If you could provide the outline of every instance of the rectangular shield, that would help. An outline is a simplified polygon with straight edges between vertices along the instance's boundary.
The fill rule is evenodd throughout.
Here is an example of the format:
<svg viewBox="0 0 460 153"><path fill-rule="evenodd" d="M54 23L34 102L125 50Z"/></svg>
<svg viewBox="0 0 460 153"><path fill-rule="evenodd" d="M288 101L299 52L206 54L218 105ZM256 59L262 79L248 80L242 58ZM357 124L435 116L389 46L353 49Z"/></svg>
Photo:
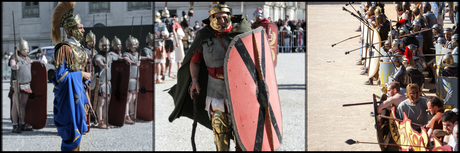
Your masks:
<svg viewBox="0 0 460 153"><path fill-rule="evenodd" d="M111 100L109 105L108 116L108 123L112 125L119 126L123 126L126 112L125 113L126 109L127 98L129 83L129 78L130 70L131 66L127 64L123 61L114 61L112 64L111 70L112 80L111 78L112 91Z"/></svg>
<svg viewBox="0 0 460 153"><path fill-rule="evenodd" d="M260 23L256 26L258 27L260 26L264 28L266 33L267 33L267 37L269 42L271 54L273 58L274 66L276 66L277 62L277 55L278 51L277 50L278 43L277 39L278 41L277 35L278 37L278 26L271 22L262 22L264 23Z"/></svg>
<svg viewBox="0 0 460 153"><path fill-rule="evenodd" d="M141 60L141 63L139 67L139 88L137 104L136 117L145 121L152 121L154 117L154 76L154 63L151 62L147 60Z"/></svg>

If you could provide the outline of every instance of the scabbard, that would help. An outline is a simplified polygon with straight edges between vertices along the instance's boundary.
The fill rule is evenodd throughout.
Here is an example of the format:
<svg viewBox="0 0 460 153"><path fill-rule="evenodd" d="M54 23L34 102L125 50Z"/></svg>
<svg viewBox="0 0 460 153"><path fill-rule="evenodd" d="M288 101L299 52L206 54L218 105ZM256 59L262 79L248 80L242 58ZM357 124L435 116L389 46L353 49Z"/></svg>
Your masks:
<svg viewBox="0 0 460 153"><path fill-rule="evenodd" d="M197 93L198 92L194 91L193 96L193 103L194 115L194 119L192 131L191 140L193 151L196 151L195 136L197 124L197 99L198 95L197 97Z"/></svg>

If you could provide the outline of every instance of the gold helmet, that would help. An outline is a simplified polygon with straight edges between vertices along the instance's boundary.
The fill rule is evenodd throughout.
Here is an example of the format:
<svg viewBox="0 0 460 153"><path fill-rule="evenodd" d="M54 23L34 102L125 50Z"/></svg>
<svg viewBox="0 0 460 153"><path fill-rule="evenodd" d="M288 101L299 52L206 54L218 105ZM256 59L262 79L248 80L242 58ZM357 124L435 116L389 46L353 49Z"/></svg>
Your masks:
<svg viewBox="0 0 460 153"><path fill-rule="evenodd" d="M417 83L412 83L408 85L407 84L406 91L406 97L412 101L414 100L411 98L410 94L415 93L417 93L418 96L421 96L422 92L421 93L421 88L419 87Z"/></svg>
<svg viewBox="0 0 460 153"><path fill-rule="evenodd" d="M21 39L17 45L17 48L20 54L24 55L22 56L27 56L29 51L29 46L27 41L23 40L23 38L21 38Z"/></svg>
<svg viewBox="0 0 460 153"><path fill-rule="evenodd" d="M118 45L121 45L122 45L121 40L115 36L111 43L112 43L112 48L114 48L116 50L121 50L122 49L121 46L120 47L119 49Z"/></svg>
<svg viewBox="0 0 460 153"><path fill-rule="evenodd" d="M133 37L130 35L129 34L129 38L126 40L125 45L126 43L126 48L131 51L134 52L136 52L136 47L137 49L136 44L138 43L137 39Z"/></svg>
<svg viewBox="0 0 460 153"><path fill-rule="evenodd" d="M219 13L224 12L228 14L226 26L228 28L231 24L231 15L230 8L225 4L221 4L217 2L218 3L213 4L208 12L209 12L209 15L210 25L214 30L218 31L222 29L223 28L219 25L217 20L214 16L215 13Z"/></svg>
<svg viewBox="0 0 460 153"><path fill-rule="evenodd" d="M96 39L96 36L92 31L91 29L90 31L86 36L86 40L87 44L88 44L92 47L96 44L92 44L95 43Z"/></svg>
<svg viewBox="0 0 460 153"><path fill-rule="evenodd" d="M154 40L154 35L153 34L149 32L147 36L146 37L146 42L152 44L153 44Z"/></svg>
<svg viewBox="0 0 460 153"><path fill-rule="evenodd" d="M156 10L154 18L154 22L159 23L161 23L161 19L159 18L161 18L161 14L157 11Z"/></svg>
<svg viewBox="0 0 460 153"><path fill-rule="evenodd" d="M81 20L78 14L76 15L73 14L73 9L75 5L75 2L59 2L59 3L55 8L52 16L52 20L51 25L52 23L51 35L53 42L57 44L61 41L60 37L61 37L60 27L64 27L63 28L67 35L67 38L70 38L72 35L76 40L81 41L84 39L82 35L77 27L80 24ZM71 35L69 31L70 29L72 30L72 34Z"/></svg>
<svg viewBox="0 0 460 153"><path fill-rule="evenodd" d="M376 15L374 13L376 9L376 7L370 7L369 10L368 17L373 16L371 15Z"/></svg>
<svg viewBox="0 0 460 153"><path fill-rule="evenodd" d="M445 54L442 59L442 63L443 67L449 67L453 66L454 62L454 58L453 57L450 53L446 54Z"/></svg>
<svg viewBox="0 0 460 153"><path fill-rule="evenodd" d="M99 41L99 42L98 46L100 51L105 52L110 48L108 46L106 51L105 49L104 51L103 46L103 45L107 45L110 46L110 42L104 35Z"/></svg>

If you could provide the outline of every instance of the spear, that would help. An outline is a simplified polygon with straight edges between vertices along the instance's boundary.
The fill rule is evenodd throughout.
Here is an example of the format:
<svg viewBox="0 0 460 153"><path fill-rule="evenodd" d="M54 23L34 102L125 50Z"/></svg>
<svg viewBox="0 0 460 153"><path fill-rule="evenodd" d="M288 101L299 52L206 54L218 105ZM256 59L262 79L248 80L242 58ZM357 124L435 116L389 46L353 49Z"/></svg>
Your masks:
<svg viewBox="0 0 460 153"><path fill-rule="evenodd" d="M359 34L359 35L351 37L348 38L337 43L330 45L333 47L338 44L345 41L355 38L361 36L361 34Z"/></svg>
<svg viewBox="0 0 460 153"><path fill-rule="evenodd" d="M106 125L107 129L109 129L108 118L109 114L108 116L108 107L109 109L108 102L109 104L108 100L108 96L106 95L105 99L106 103L105 101L106 105L105 103L106 107ZM108 77L106 77L110 74L108 74L108 70L107 69L106 72L105 78L106 84L106 93L108 90ZM106 59L107 65L109 61L108 60L108 52L106 52ZM106 28L107 26L107 13L106 15ZM106 33L106 30L103 31ZM106 68L108 69L108 67Z"/></svg>
<svg viewBox="0 0 460 153"><path fill-rule="evenodd" d="M353 139L349 139L346 141L344 142L348 144L348 145L357 144L374 144L385 145L389 145L404 146L408 146L417 147L432 148L432 147L416 146L408 145L404 145L388 143L380 143L370 142L366 142L354 141Z"/></svg>
<svg viewBox="0 0 460 153"><path fill-rule="evenodd" d="M19 78L18 73L19 75L18 69L14 71L16 71L16 80L12 80L13 84L16 84L16 86L14 91L17 96L16 106L18 107L16 107L18 114L19 120L18 122L22 121L22 114L19 108L19 103L20 99L19 92L20 88L19 90ZM15 45L16 45L15 32L14 15L14 11L12 11L13 24L14 40ZM15 48L15 53L16 65L18 65L18 49L17 51L18 47L17 49L16 49Z"/></svg>

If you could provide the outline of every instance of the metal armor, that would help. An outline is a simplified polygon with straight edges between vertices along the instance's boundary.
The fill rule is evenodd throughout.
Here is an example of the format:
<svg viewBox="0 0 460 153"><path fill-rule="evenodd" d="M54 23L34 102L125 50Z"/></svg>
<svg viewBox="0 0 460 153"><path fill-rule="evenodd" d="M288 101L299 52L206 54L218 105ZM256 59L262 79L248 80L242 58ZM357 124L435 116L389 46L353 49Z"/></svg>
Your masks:
<svg viewBox="0 0 460 153"><path fill-rule="evenodd" d="M101 86L100 85L98 93L105 92L103 93L111 94L111 86L109 83L108 87L108 91L106 91L106 86L105 88L106 82L109 81L111 81L111 66L113 61L112 60L111 56L108 56L108 58L100 54L96 54L94 58L94 61L98 60L102 61L103 64L108 64L108 69L104 69L99 66L96 66L94 67L95 71L93 75L95 75L99 78L100 82L99 82ZM106 74L107 76L107 80L106 79ZM105 84L105 85L101 85L104 84Z"/></svg>
<svg viewBox="0 0 460 153"><path fill-rule="evenodd" d="M442 59L442 67L449 67L453 66L454 62L454 59L452 55L450 54L445 54Z"/></svg>
<svg viewBox="0 0 460 153"><path fill-rule="evenodd" d="M87 63L86 62L86 54L87 54L82 47L74 45L74 44L66 42L59 43L61 44L56 45L58 49L57 50L59 51L55 52L56 69L64 63L59 63L63 61L61 60L56 60L62 58L61 56L65 57L66 58L65 62L65 66L67 67L71 67L71 70L74 71L84 71ZM71 49L71 53L62 53L67 55L60 55L60 50L63 45L66 45L70 47Z"/></svg>
<svg viewBox="0 0 460 153"><path fill-rule="evenodd" d="M229 150L230 142L230 127L226 113L224 113L220 111L216 110L218 111L214 111L214 113L212 117L212 126L214 134L214 138L215 144L217 148L217 151L227 151Z"/></svg>
<svg viewBox="0 0 460 153"><path fill-rule="evenodd" d="M212 68L216 68L223 67L224 65L224 61L226 53L227 50L222 47L222 46L215 36L205 39L202 43L202 47L200 47L199 51L203 53L203 59L205 62L207 67ZM208 76L208 81L207 96L212 97L218 99L227 99L227 93L225 89L225 82L222 80L213 78L210 76ZM225 45L225 46L229 46L230 40L222 39L222 40Z"/></svg>
<svg viewBox="0 0 460 153"><path fill-rule="evenodd" d="M139 74L137 67L138 69L137 65L131 65L131 68L129 78L132 79L137 79L138 75L139 77L138 72ZM138 56L137 54L134 55L128 52L124 52L123 55L123 57L128 57L133 63L137 63L139 61ZM136 81L134 80L135 81L130 80L129 83L129 88L127 89L132 90L136 90Z"/></svg>
<svg viewBox="0 0 460 153"><path fill-rule="evenodd" d="M18 80L21 89L26 89L25 86L26 85L30 88L28 85L31 81L32 78L31 73L31 60L27 55L25 59L21 57L19 57L19 55L17 60L14 56L11 58L15 59L16 63L19 67L18 71L19 75L19 79L16 77L18 76L16 72L17 71L11 71L11 80ZM13 86L12 81L11 82L11 86Z"/></svg>

